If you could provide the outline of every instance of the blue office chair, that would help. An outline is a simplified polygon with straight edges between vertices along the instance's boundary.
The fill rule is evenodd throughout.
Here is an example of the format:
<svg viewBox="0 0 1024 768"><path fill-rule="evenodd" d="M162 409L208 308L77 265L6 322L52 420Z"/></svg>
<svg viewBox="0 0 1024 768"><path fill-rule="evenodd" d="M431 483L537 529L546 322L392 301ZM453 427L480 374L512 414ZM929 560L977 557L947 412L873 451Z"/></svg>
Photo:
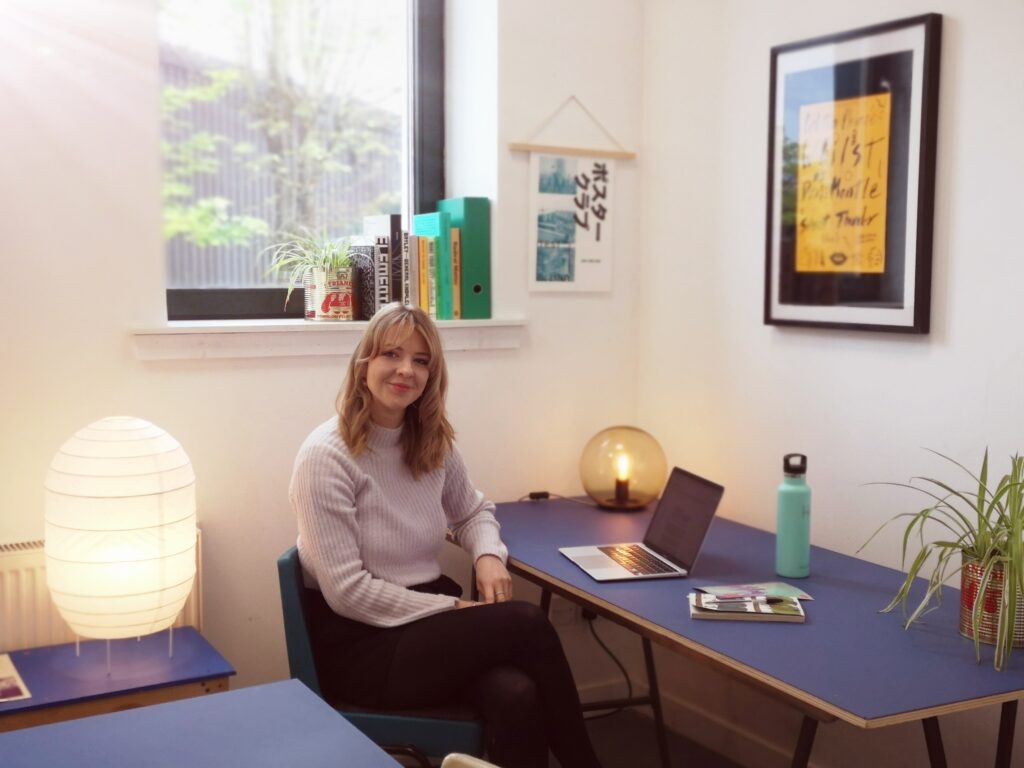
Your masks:
<svg viewBox="0 0 1024 768"><path fill-rule="evenodd" d="M340 705L335 702L335 706L342 715L372 740L390 753L412 756L425 768L432 766L427 756L442 757L454 751L476 755L482 754L482 724L477 713L469 707L450 707L402 712L370 710L356 706ZM301 564L295 547L291 547L277 560L290 675L302 682L316 694L323 698L308 629Z"/></svg>

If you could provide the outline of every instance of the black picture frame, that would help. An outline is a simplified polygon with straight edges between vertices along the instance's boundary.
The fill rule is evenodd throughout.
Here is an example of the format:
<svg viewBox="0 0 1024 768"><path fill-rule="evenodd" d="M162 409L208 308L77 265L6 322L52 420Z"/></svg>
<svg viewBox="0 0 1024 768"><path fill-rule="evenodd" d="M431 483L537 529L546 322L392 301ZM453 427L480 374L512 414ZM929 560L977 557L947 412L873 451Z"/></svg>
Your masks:
<svg viewBox="0 0 1024 768"><path fill-rule="evenodd" d="M936 149L942 16L927 14L771 48L771 59L764 324L926 334L929 330Z"/></svg>

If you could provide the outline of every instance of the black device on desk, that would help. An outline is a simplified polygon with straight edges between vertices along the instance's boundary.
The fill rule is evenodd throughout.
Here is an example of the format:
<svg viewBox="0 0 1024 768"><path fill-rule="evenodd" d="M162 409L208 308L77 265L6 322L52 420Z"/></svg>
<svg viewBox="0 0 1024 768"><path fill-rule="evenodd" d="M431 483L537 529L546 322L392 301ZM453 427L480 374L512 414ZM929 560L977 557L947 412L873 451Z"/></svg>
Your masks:
<svg viewBox="0 0 1024 768"><path fill-rule="evenodd" d="M597 581L685 577L692 571L713 517L724 493L724 487L676 466L672 471L646 532L642 543L632 543L559 548L560 552L571 560Z"/></svg>

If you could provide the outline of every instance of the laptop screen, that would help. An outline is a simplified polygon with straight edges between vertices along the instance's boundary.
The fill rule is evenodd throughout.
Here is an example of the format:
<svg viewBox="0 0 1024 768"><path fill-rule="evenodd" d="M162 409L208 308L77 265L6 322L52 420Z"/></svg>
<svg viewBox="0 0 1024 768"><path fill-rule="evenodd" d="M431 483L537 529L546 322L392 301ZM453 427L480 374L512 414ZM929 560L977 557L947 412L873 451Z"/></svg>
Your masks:
<svg viewBox="0 0 1024 768"><path fill-rule="evenodd" d="M724 487L675 466L672 471L646 533L643 544L691 571L704 541L709 526L724 492Z"/></svg>

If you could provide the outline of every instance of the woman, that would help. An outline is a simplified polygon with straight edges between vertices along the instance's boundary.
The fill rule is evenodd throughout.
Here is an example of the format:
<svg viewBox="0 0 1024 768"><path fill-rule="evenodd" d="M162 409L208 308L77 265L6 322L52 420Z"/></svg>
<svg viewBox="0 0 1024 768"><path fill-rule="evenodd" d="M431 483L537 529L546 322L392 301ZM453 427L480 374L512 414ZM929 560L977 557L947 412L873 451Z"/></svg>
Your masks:
<svg viewBox="0 0 1024 768"><path fill-rule="evenodd" d="M484 721L489 758L505 768L547 768L549 747L564 768L592 768L599 765L586 732L575 684L555 630L536 606L515 600L493 506L470 482L445 413L447 372L437 328L421 310L390 303L374 316L351 359L337 406L339 415L314 430L298 452L289 493L299 523L298 549L305 576L313 644L325 696L330 700L389 709L415 708L464 701L476 706ZM462 600L460 586L441 574L438 558L447 530L473 559L481 602Z"/></svg>

